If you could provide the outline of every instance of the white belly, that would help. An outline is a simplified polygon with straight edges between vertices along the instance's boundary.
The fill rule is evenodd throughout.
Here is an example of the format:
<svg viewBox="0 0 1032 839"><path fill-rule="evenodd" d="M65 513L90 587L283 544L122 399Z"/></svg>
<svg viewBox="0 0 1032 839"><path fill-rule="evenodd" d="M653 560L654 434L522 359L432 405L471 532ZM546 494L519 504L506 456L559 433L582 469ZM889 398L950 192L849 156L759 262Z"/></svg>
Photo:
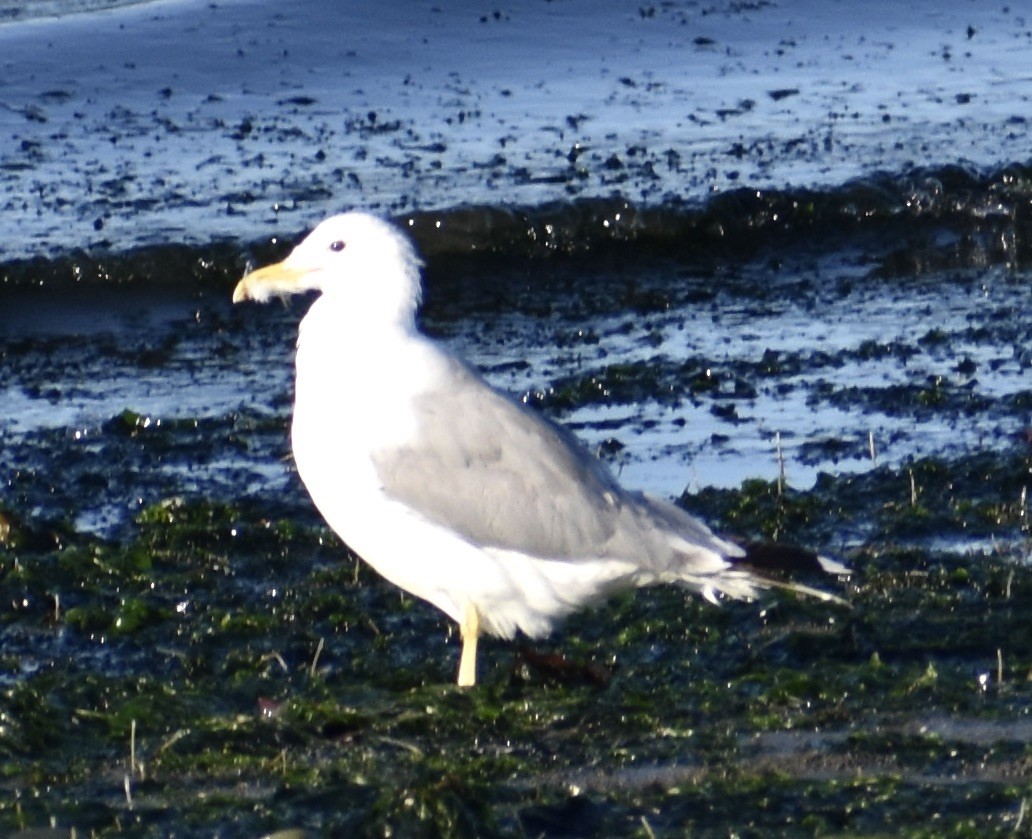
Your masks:
<svg viewBox="0 0 1032 839"><path fill-rule="evenodd" d="M391 343L400 356L389 359L377 357L375 365L338 364L333 360L340 347L300 345L292 434L293 452L299 475L328 524L352 550L392 583L431 603L460 624L468 603L477 607L484 631L509 638L519 629L532 637L547 634L554 622L610 588L616 580L628 585L634 569L625 561L560 562L477 546L387 496L372 459L374 453L406 446L419 431L412 407L417 396L433 386L443 364L432 345L417 340L407 344ZM375 366L376 379L367 371ZM318 360L306 356L318 353Z"/></svg>

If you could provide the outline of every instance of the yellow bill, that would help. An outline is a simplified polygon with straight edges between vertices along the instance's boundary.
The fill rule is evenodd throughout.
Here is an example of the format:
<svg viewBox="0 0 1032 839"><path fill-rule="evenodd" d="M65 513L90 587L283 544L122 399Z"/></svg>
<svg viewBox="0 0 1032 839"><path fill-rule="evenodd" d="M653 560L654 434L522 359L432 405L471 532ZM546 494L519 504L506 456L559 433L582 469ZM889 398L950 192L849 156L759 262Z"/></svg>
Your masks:
<svg viewBox="0 0 1032 839"><path fill-rule="evenodd" d="M308 269L289 265L286 260L250 272L239 281L234 290L232 299L235 304L245 300L264 302L273 296L282 296L299 293L308 289L308 285L302 280L310 273Z"/></svg>

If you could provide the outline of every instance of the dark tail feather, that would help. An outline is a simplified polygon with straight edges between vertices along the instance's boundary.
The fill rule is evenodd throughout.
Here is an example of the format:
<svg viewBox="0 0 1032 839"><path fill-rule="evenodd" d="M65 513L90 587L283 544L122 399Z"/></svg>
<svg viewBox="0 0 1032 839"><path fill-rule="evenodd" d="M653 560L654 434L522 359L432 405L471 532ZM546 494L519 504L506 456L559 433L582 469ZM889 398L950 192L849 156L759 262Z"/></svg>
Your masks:
<svg viewBox="0 0 1032 839"><path fill-rule="evenodd" d="M753 542L742 545L747 555L738 562L747 566L767 577L797 574L826 574L849 577L852 571L840 562L819 555L815 552L805 548L779 543L763 543Z"/></svg>
<svg viewBox="0 0 1032 839"><path fill-rule="evenodd" d="M746 552L746 556L736 561L736 565L743 566L754 573L771 587L790 591L824 601L847 605L841 597L807 585L794 582L789 577L794 574L816 574L846 577L851 575L851 569L838 561L821 556L810 550L794 546L777 543L747 543L741 546Z"/></svg>

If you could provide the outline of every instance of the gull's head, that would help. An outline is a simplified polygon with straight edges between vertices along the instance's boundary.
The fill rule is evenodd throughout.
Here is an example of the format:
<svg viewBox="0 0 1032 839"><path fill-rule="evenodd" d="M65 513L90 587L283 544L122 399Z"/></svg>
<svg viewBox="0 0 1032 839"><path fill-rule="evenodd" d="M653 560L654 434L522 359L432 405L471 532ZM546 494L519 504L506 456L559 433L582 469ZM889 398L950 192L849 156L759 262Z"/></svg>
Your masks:
<svg viewBox="0 0 1032 839"><path fill-rule="evenodd" d="M357 314L365 313L374 318L379 314L410 319L414 315L420 299L420 260L409 238L393 225L375 216L360 212L350 212L325 219L282 261L250 272L234 288L233 301L253 300L263 302L274 296L283 296L315 290L322 292L323 297L341 300Z"/></svg>

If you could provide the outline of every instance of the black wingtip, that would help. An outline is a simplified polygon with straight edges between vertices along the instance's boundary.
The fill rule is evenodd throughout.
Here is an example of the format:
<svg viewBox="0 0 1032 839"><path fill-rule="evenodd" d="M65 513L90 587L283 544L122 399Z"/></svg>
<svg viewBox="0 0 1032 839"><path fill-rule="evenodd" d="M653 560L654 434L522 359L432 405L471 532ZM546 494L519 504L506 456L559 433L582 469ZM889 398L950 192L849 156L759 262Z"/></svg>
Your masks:
<svg viewBox="0 0 1032 839"><path fill-rule="evenodd" d="M812 550L789 544L751 542L741 545L747 554L739 562L766 576L775 576L801 574L817 574L839 576L848 576L852 573L848 567L837 561L821 556Z"/></svg>

